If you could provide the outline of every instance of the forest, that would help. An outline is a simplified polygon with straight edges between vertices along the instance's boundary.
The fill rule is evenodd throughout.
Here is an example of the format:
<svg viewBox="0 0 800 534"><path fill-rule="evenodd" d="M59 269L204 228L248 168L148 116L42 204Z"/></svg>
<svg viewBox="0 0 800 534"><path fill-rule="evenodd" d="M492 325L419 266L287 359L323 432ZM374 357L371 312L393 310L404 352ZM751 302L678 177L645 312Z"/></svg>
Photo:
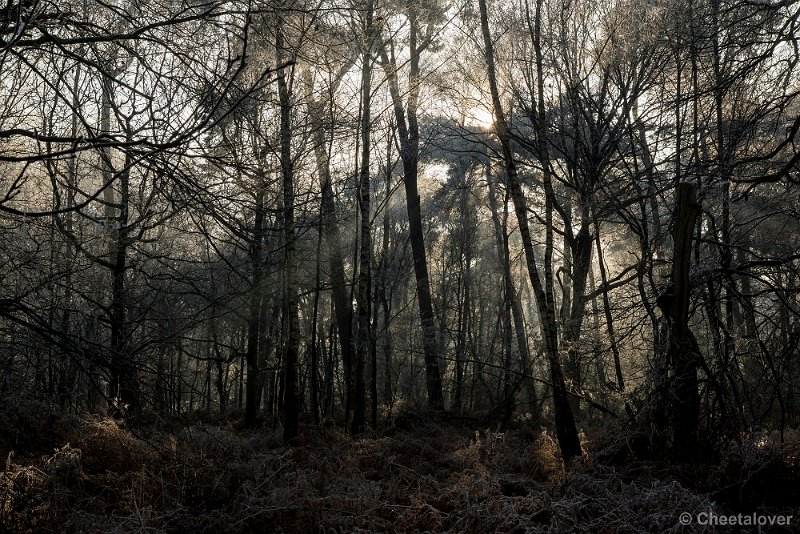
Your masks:
<svg viewBox="0 0 800 534"><path fill-rule="evenodd" d="M0 531L18 532L793 532L800 517L800 0L5 0L0 3L0 456Z"/></svg>

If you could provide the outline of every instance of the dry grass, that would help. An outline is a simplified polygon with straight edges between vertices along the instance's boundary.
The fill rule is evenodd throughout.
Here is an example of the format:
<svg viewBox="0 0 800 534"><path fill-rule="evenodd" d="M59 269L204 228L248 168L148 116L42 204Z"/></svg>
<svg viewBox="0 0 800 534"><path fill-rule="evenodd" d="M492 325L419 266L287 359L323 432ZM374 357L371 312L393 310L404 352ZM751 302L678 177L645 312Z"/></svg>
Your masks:
<svg viewBox="0 0 800 534"><path fill-rule="evenodd" d="M423 421L379 435L353 440L334 427L304 428L304 441L294 449L282 447L278 431L241 432L223 420L169 431L150 428L145 441L110 419L93 417L59 417L40 406L0 407L0 424L21 423L19 428L0 427L6 465L0 480L0 521L10 530L20 532L563 532L699 532L703 529L679 526L678 516L683 511L722 510L713 491L725 486L762 488L756 481L797 460L798 445L775 444L774 437L756 438L726 456L728 462L708 471L711 486L704 491L690 489L663 466L647 463L615 467L598 465L591 458L592 443L587 458L565 471L556 444L548 431L523 428L507 432L500 441L475 440L475 428ZM50 435L27 438L26 431L40 431L43 424L52 426Z"/></svg>

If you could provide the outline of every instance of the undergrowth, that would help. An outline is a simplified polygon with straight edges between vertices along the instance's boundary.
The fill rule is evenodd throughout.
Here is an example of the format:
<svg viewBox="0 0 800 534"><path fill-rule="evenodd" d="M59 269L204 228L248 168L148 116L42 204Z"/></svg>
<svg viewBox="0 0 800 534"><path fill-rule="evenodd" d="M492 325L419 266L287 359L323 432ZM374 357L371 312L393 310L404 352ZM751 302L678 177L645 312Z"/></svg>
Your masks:
<svg viewBox="0 0 800 534"><path fill-rule="evenodd" d="M0 481L0 524L14 532L451 532L704 532L704 526L679 524L680 513L747 511L797 513L798 439L793 433L782 444L776 435L762 434L730 447L717 466L673 466L636 458L625 433L613 427L592 429L584 458L565 470L550 431L523 424L498 436L474 425L423 418L354 440L332 425L303 428L301 443L292 449L281 445L279 433L267 427L254 431L239 430L232 421L207 419L185 424L155 420L138 427L102 417L60 415L41 405L0 404L0 448L6 461ZM784 483L787 489L773 500L769 487Z"/></svg>

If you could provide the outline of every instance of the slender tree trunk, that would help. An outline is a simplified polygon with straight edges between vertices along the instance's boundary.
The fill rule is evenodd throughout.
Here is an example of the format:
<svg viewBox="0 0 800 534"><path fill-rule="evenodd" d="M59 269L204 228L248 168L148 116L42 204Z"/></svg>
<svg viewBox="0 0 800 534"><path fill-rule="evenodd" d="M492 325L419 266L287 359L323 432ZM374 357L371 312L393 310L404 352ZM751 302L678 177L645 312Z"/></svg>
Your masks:
<svg viewBox="0 0 800 534"><path fill-rule="evenodd" d="M388 208L385 208L383 219L382 262L383 268L380 273L379 278L379 296L382 313L382 324L384 367L384 404L391 406L393 402L392 369L393 369L392 358L392 340L390 328L390 322L391 308L389 299L387 283L389 263L389 245L390 217ZM387 193L390 188L390 175L387 175Z"/></svg>
<svg viewBox="0 0 800 534"><path fill-rule="evenodd" d="M119 215L115 224L116 240L113 246L113 294L111 310L111 340L112 352L116 361L114 372L116 372L117 390L112 398L118 398L123 403L127 405L130 412L139 408L138 389L135 366L131 360L130 347L130 328L127 318L127 294L126 279L128 267L127 262L127 255L129 243L128 231L129 195L129 181L128 170L120 172L119 181L120 196Z"/></svg>
<svg viewBox="0 0 800 534"><path fill-rule="evenodd" d="M466 204L466 186L464 185L461 192L460 205L461 220L460 239L458 254L459 271L457 277L456 301L457 305L455 350L455 378L453 390L452 410L459 414L462 410L464 364L468 322L468 308L470 304L469 277L468 273L471 261L470 246L464 242L470 238L465 235L467 231L464 221L464 216L468 208Z"/></svg>
<svg viewBox="0 0 800 534"><path fill-rule="evenodd" d="M337 219L330 169L330 157L326 148L329 142L326 136L323 117L326 108L332 105L329 98L324 102L319 102L313 99L310 75L310 71L306 70L306 78L307 96L310 103L308 107L309 118L314 125L312 133L317 172L319 176L322 201L322 225L325 242L333 305L341 350L345 387L345 406L352 406L353 384L352 374L354 358L354 343L352 327L353 308L347 289L347 284L344 269L345 262L339 226Z"/></svg>
<svg viewBox="0 0 800 534"><path fill-rule="evenodd" d="M227 406L227 376L228 362L223 356L216 341L216 336L212 342L215 356L215 367L216 375L214 381L214 385L218 398L220 413L224 414Z"/></svg>
<svg viewBox="0 0 800 534"><path fill-rule="evenodd" d="M369 343L370 361L369 371L370 373L370 424L373 429L377 429L378 423L378 374L377 351L377 326L378 324L380 292L379 283L372 284L371 309L371 327ZM382 271L383 267L379 264L377 271L377 276L382 276Z"/></svg>
<svg viewBox="0 0 800 534"><path fill-rule="evenodd" d="M754 302L751 279L749 275L745 274L741 280L741 291L743 302L742 308L743 322L743 330L742 335L747 339L752 341L757 336L757 327L756 323ZM744 250L740 248L737 253L737 260L739 264L744 263L747 259L747 254Z"/></svg>
<svg viewBox="0 0 800 534"><path fill-rule="evenodd" d="M384 370L383 390L384 404L390 407L393 403L392 374L392 343L390 327L390 318L391 308L389 300L389 292L387 283L391 261L389 254L389 248L391 224L388 200L391 194L392 171L393 167L392 148L392 142L387 142L385 181L387 204L384 208L382 225L381 268L378 274L376 308L379 300L383 319L382 323ZM392 128L389 139L394 139L394 129ZM373 324L377 326L377 321Z"/></svg>
<svg viewBox="0 0 800 534"><path fill-rule="evenodd" d="M332 417L335 401L334 390L335 392L335 377L337 365L336 363L338 358L337 349L339 345L336 341L336 328L335 324L331 324L329 328L329 341L328 345L329 355L326 360L325 369L323 414L327 417Z"/></svg>
<svg viewBox="0 0 800 534"><path fill-rule="evenodd" d="M205 410L210 413L211 408L212 396L212 363L210 355L211 352L210 347L207 351L208 358L206 362L206 373L204 385L204 392L203 399L205 406Z"/></svg>
<svg viewBox="0 0 800 534"><path fill-rule="evenodd" d="M318 357L318 336L317 338L321 278L321 270L320 266L322 242L322 228L320 224L318 231L315 273L315 287L311 331L310 358L309 370L311 383L311 408L313 419L316 424L320 423L319 402ZM320 215L320 223L322 222L322 209Z"/></svg>
<svg viewBox="0 0 800 534"><path fill-rule="evenodd" d="M154 389L155 403L155 409L162 413L167 410L166 393L164 386L165 382L166 368L165 353L166 349L163 343L158 349L156 369L156 380Z"/></svg>
<svg viewBox="0 0 800 534"><path fill-rule="evenodd" d="M300 401L298 391L298 357L300 336L299 327L298 276L296 260L295 211L293 164L291 146L291 110L292 106L287 74L291 67L286 67L279 70L277 82L280 105L280 158L282 177L284 239L287 321L284 360L284 403L283 436L284 442L292 444L296 441L299 431L299 423ZM279 64L284 63L286 58L286 50L284 46L284 36L279 24L276 33L276 48Z"/></svg>
<svg viewBox="0 0 800 534"><path fill-rule="evenodd" d="M513 398L516 386L511 384L511 343L512 337L511 318L513 313L518 348L522 357L524 374L529 373L528 364L527 343L522 324L522 315L518 297L513 284L510 266L510 256L507 225L508 212L507 205L507 196L504 200L504 212L502 222L498 210L494 180L487 169L487 179L489 190L489 204L495 236L496 247L501 264L504 290L503 312L503 319L504 333L504 346L506 346L507 359L504 363L504 381L506 385L503 395L505 404L503 414L505 426L509 423L513 412Z"/></svg>
<svg viewBox="0 0 800 534"><path fill-rule="evenodd" d="M182 375L181 371L183 364L180 337L174 344L170 344L168 352L170 377L170 409L173 413L180 414L183 400L183 392Z"/></svg>
<svg viewBox="0 0 800 534"><path fill-rule="evenodd" d="M457 324L455 351L455 381L453 387L453 391L452 410L456 413L461 413L462 409L463 381L464 353L466 337L466 328L465 307L468 301L468 290L466 286L463 266L463 262L458 262L460 263L458 295Z"/></svg>
<svg viewBox="0 0 800 534"><path fill-rule="evenodd" d="M259 330L261 325L262 291L262 279L263 275L262 258L264 231L264 198L265 192L262 188L257 195L255 206L254 228L250 251L251 263L253 271L248 310L247 331L247 349L245 355L245 362L247 370L245 390L245 427L252 429L255 425L259 407L261 374L259 366L259 343L260 339Z"/></svg>
<svg viewBox="0 0 800 534"><path fill-rule="evenodd" d="M490 89L494 111L496 132L501 143L508 183L515 209L529 274L536 299L550 371L553 394L554 414L559 445L564 459L568 461L582 454L575 421L569 402L558 350L557 326L555 318L556 312L552 289L552 244L553 234L552 211L553 194L546 140L546 130L544 122L543 83L543 72L540 36L541 0L537 0L536 13L536 24L533 29L538 75L538 95L539 105L537 131L540 162L543 168L546 203L546 247L544 260L545 282L543 287L536 261L527 216L527 203L518 179L516 165L511 148L511 137L502 107L496 78L493 47L488 22L486 0L479 0L482 30Z"/></svg>
<svg viewBox="0 0 800 534"><path fill-rule="evenodd" d="M515 288L511 268L511 262L507 231L508 205L508 190L503 201L503 222L501 223L498 211L494 179L491 175L491 169L487 167L486 175L489 186L489 203L495 234L496 245L498 249L504 273L504 285L511 298L511 307L518 350L520 355L524 383L528 398L534 417L538 417L538 401L533 377L532 360L529 348L523 312L519 294Z"/></svg>
<svg viewBox="0 0 800 534"><path fill-rule="evenodd" d="M418 24L416 14L413 8L409 14L410 34L410 73L407 105L404 111L400 94L395 57L390 59L386 50L386 45L382 47L381 53L388 80L400 140L410 237L417 290L417 298L422 326L422 341L425 363L425 370L428 402L430 406L439 409L444 407L441 372L438 359L435 320L430 287L418 188L419 131L417 119L417 102L419 93L420 73L420 50L417 43Z"/></svg>
<svg viewBox="0 0 800 534"><path fill-rule="evenodd" d="M503 382L501 403L502 409L502 424L503 428L507 428L513 415L515 386L512 384L513 348L513 339L511 313L512 313L511 294L509 280L505 277L505 281L503 295L503 302L501 310L502 320L503 358L502 364L503 370ZM503 240L507 242L507 233L504 232Z"/></svg>
<svg viewBox="0 0 800 534"><path fill-rule="evenodd" d="M371 215L370 166L371 144L371 90L372 68L372 30L373 4L372 0L367 0L364 29L366 35L362 57L361 82L362 113L361 118L361 157L359 183L360 227L359 270L357 299L358 335L356 358L354 404L351 432L354 436L364 431L366 404L366 391L365 368L370 351L371 329L370 321L372 238L371 231Z"/></svg>
<svg viewBox="0 0 800 534"><path fill-rule="evenodd" d="M129 182L128 169L131 155L126 156L125 167L116 177L110 153L104 149L102 154L103 170L103 199L106 223L109 233L109 260L112 283L109 311L110 333L110 364L109 399L114 403L127 405L128 410L136 409L138 400L136 394L135 371L130 360L127 318L127 302L126 287L128 236ZM109 134L111 130L111 114L113 105L113 79L107 76L102 79L101 128L103 134ZM119 203L115 197L113 181L118 183L119 195Z"/></svg>
<svg viewBox="0 0 800 534"><path fill-rule="evenodd" d="M617 387L620 393L624 393L625 389L624 377L622 371L620 351L617 343L616 336L608 291L608 279L603 252L600 239L599 223L596 213L593 213L595 229L595 234L596 252L602 287L601 293L603 304L603 311L605 318L607 334L609 338L609 345L611 350L615 372Z"/></svg>
<svg viewBox="0 0 800 534"><path fill-rule="evenodd" d="M732 397L731 402L739 420L735 422L736 428L744 424L743 404L740 399L739 388L733 374L737 372L738 364L735 360L736 305L736 281L730 276L733 256L731 233L731 196L730 192L732 175L731 160L735 144L733 136L729 135L726 143L726 131L723 112L725 104L724 94L725 90L721 64L722 54L719 41L720 35L720 0L712 0L712 25L715 30L712 35L715 110L716 112L717 172L722 194L722 204L720 258L721 269L726 280L723 305L724 321L719 322L722 329L722 353L720 385L724 390L730 390ZM723 421L723 425L728 425L731 421Z"/></svg>

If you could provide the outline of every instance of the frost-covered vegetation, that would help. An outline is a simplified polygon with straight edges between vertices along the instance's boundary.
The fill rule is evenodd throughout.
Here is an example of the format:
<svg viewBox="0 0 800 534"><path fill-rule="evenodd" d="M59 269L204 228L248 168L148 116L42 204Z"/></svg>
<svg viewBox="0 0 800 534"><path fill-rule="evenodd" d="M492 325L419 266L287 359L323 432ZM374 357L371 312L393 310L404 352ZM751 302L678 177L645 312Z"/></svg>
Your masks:
<svg viewBox="0 0 800 534"><path fill-rule="evenodd" d="M566 471L550 432L527 423L515 425L498 438L477 420L445 421L425 412L400 415L385 431L353 439L330 424L314 431L295 448L282 447L280 432L266 425L250 432L240 430L236 419L213 419L132 421L130 427L108 417L59 415L39 405L13 405L5 402L0 409L0 445L7 458L0 482L1 524L15 532L459 532L702 532L700 525L681 526L678 516L685 511L800 513L798 485L800 443L794 433L782 444L770 434L741 444L731 444L716 466L670 465L652 458L637 458L630 438L611 425L592 429L593 440L584 444L584 455Z"/></svg>

